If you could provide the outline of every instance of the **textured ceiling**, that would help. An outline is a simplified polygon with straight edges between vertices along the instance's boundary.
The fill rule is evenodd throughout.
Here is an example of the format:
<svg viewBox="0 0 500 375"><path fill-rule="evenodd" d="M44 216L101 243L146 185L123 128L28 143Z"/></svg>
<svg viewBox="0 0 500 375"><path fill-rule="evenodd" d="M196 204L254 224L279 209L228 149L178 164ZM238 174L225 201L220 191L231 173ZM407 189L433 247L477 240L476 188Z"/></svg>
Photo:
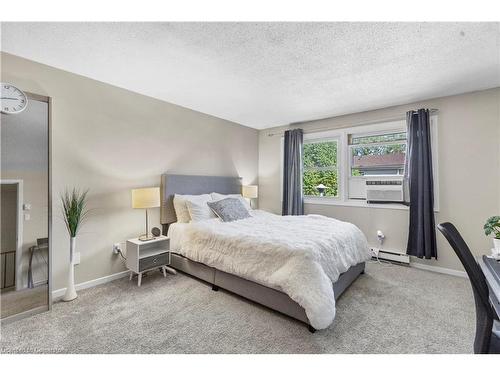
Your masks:
<svg viewBox="0 0 500 375"><path fill-rule="evenodd" d="M2 23L2 47L4 51L186 107L255 128L261 128L361 111L431 98L500 86L500 23Z"/></svg>

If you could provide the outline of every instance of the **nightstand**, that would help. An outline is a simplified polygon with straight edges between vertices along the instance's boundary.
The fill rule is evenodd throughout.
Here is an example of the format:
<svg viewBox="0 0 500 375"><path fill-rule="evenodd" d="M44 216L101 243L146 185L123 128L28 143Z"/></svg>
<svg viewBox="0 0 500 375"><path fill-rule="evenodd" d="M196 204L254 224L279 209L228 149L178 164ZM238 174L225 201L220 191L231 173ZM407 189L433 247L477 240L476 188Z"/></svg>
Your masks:
<svg viewBox="0 0 500 375"><path fill-rule="evenodd" d="M169 267L171 258L169 249L170 241L168 237L164 236L160 236L156 238L148 241L142 241L137 238L128 240L126 244L126 248L127 268L131 271L130 276L130 281L135 273L138 275L138 286L141 286L142 274L147 271L158 269L163 272L164 277L166 277L166 273L176 274L176 272L173 268Z"/></svg>

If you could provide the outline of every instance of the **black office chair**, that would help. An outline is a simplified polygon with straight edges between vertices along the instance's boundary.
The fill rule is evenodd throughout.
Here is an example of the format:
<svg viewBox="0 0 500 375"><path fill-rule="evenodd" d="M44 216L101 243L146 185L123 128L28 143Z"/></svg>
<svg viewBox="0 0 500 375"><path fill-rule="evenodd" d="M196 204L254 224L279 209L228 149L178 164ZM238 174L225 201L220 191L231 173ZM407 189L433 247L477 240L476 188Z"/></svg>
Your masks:
<svg viewBox="0 0 500 375"><path fill-rule="evenodd" d="M438 224L438 228L448 241L456 253L467 273L472 287L476 308L476 332L474 344L474 353L478 354L491 353L500 353L500 338L492 330L496 330L500 329L500 325L498 321L498 316L490 304L489 299L489 293L484 274L474 258L469 248L455 226L447 221L447 223Z"/></svg>

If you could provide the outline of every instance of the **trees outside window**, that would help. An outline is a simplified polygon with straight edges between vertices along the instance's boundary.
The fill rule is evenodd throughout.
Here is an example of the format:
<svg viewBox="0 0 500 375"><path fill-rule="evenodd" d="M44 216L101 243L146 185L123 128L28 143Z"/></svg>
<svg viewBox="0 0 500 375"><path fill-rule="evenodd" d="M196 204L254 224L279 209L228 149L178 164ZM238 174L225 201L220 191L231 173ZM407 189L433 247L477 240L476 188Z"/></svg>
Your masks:
<svg viewBox="0 0 500 375"><path fill-rule="evenodd" d="M317 187L322 184L326 187L322 196L327 197L338 197L338 171L337 162L338 140L322 140L320 141L312 141L304 143L303 156L303 190L305 196L320 196L320 191Z"/></svg>

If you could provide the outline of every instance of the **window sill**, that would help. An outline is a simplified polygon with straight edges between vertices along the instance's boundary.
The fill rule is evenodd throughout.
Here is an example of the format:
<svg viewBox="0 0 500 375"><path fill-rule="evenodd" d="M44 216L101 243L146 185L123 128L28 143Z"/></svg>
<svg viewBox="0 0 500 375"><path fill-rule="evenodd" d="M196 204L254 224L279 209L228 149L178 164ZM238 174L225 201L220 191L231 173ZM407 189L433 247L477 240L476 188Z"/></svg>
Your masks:
<svg viewBox="0 0 500 375"><path fill-rule="evenodd" d="M396 203L389 203L385 204L375 203L368 203L362 200L350 200L344 201L340 199L336 198L322 198L304 197L304 204L324 205L343 206L353 207L368 208L384 209L401 210L409 210L409 207L405 205Z"/></svg>

